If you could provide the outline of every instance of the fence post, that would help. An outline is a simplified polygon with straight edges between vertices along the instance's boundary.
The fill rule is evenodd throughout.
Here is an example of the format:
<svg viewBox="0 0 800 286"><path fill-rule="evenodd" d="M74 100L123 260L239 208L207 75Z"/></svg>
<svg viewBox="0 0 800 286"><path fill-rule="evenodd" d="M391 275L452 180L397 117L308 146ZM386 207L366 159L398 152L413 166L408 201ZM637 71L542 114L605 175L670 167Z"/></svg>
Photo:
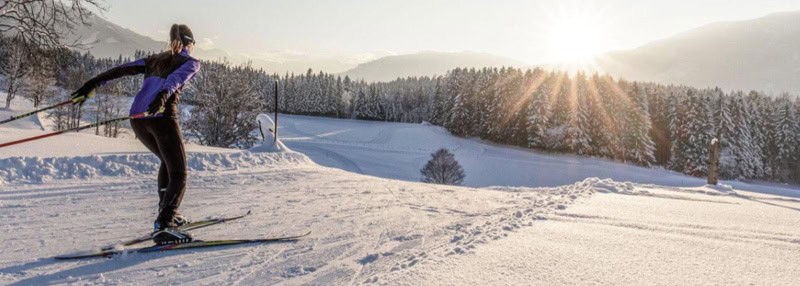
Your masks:
<svg viewBox="0 0 800 286"><path fill-rule="evenodd" d="M718 138L713 138L709 145L709 166L708 179L707 183L710 185L717 185L718 181L719 166L720 152L720 144Z"/></svg>

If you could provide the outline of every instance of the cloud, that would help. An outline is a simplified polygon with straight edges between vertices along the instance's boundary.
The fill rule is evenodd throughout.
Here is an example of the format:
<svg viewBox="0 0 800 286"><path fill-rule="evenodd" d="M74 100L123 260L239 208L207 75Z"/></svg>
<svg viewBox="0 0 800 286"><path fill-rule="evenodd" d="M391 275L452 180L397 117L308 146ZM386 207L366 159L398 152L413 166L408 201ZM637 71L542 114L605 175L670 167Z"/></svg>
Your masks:
<svg viewBox="0 0 800 286"><path fill-rule="evenodd" d="M368 52L346 56L344 56L343 62L346 63L355 65L371 61L380 58L388 56L393 56L398 54L392 51L386 50L377 50L375 51Z"/></svg>
<svg viewBox="0 0 800 286"><path fill-rule="evenodd" d="M200 48L204 50L210 50L215 48L215 42L210 38L202 38L197 44L199 48Z"/></svg>

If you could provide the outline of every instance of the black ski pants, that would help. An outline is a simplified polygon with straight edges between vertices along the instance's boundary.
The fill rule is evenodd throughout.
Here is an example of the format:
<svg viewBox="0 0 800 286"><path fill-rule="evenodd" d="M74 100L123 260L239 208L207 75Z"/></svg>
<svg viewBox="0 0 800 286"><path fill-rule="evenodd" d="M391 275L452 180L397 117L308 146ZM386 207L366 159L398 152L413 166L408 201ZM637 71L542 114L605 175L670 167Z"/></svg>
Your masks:
<svg viewBox="0 0 800 286"><path fill-rule="evenodd" d="M187 171L185 150L179 124L176 118L169 116L157 117L131 120L131 126L137 138L153 153L161 160L158 175L158 184L160 200L159 205L159 215L157 219L168 220L175 214L182 201L185 192L187 179Z"/></svg>

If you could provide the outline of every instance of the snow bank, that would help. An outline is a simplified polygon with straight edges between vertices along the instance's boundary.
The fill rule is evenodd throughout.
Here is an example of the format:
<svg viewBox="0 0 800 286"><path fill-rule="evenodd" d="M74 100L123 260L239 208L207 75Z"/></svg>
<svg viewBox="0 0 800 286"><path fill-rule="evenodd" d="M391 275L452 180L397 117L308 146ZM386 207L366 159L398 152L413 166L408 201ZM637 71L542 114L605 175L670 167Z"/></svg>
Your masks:
<svg viewBox="0 0 800 286"><path fill-rule="evenodd" d="M0 185L11 183L41 183L53 180L70 179L82 179L103 176L132 176L155 173L158 169L160 161L154 155L144 154L118 154L114 155L102 155L67 157L13 157L0 159ZM187 153L187 166L189 171L213 171L236 170L240 168L272 167L281 166L293 166L305 164L313 164L307 157L299 153L290 152L282 153L253 153L245 151L234 153Z"/></svg>
<svg viewBox="0 0 800 286"><path fill-rule="evenodd" d="M553 190L551 189L559 190L563 193L568 193L575 192L579 193L586 192L591 193L595 192L608 193L632 193L636 192L635 186L636 184L629 182L617 182L610 179L602 179L595 177L591 177L573 184L561 186L554 188L539 188L517 187L503 187L497 186L487 188L493 190L515 192L523 192L541 190Z"/></svg>

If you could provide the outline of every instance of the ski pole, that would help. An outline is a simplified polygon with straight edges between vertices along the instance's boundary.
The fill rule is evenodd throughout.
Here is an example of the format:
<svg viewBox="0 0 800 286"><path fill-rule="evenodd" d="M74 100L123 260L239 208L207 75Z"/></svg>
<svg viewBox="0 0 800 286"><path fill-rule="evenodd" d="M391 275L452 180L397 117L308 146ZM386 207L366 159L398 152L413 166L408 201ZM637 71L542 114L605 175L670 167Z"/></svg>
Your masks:
<svg viewBox="0 0 800 286"><path fill-rule="evenodd" d="M45 138L54 136L65 133L74 131L77 132L87 129L111 123L132 119L142 118L151 114L145 112L129 116L117 118L82 126L77 127L60 131L53 132L45 134L18 140L0 144L0 148L14 145L27 142Z"/></svg>
<svg viewBox="0 0 800 286"><path fill-rule="evenodd" d="M17 120L34 114L52 109L69 104L74 104L79 103L92 96L91 95L87 97L83 96L77 97L57 104L36 110L23 114L15 116L12 116L8 119L1 121L0 120L0 124L3 124Z"/></svg>

